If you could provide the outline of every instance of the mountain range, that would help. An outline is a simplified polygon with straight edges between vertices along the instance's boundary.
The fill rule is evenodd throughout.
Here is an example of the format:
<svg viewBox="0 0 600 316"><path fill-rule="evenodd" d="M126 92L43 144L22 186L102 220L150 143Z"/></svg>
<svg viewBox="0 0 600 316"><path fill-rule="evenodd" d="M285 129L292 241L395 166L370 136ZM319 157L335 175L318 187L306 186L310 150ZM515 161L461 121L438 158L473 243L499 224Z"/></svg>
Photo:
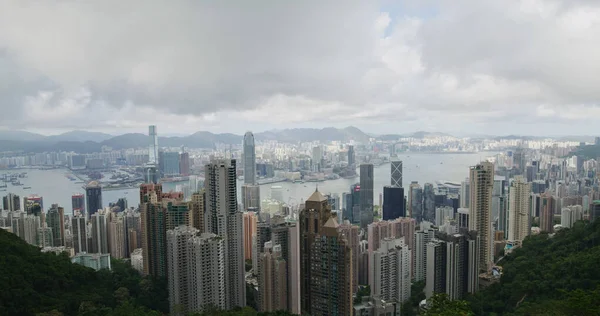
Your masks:
<svg viewBox="0 0 600 316"><path fill-rule="evenodd" d="M49 136L23 131L0 130L0 152L7 151L41 152L48 151L72 151L82 153L99 152L104 145L115 149L136 148L145 147L149 143L147 135L139 133L129 133L116 136L104 133L78 130L67 132L62 134ZM257 141L266 141L270 140L291 143L317 141L323 142L332 141L341 141L345 142L352 141L363 143L367 142L372 138L385 141L393 141L402 137L425 138L429 137L452 136L448 134L420 131L410 134L386 134L382 135L368 134L353 126L339 129L330 127L320 129L310 128L299 128L267 131L254 134ZM213 148L217 144L241 144L244 136L228 133L217 134L205 131L200 131L187 136L159 137L159 146L164 147ZM495 139L507 139L518 138L537 139L537 137L516 136L512 135L501 137ZM577 137L588 141L589 137Z"/></svg>
<svg viewBox="0 0 600 316"><path fill-rule="evenodd" d="M57 135L48 136L24 131L0 131L0 151L16 151L35 152L54 151L59 150L86 153L100 151L103 145L118 149L145 147L149 143L147 135L139 133L131 133L115 136L103 133L82 131L77 130ZM271 140L291 143L313 141L347 141L366 142L372 137L355 127L337 128L328 127L320 129L305 128L274 130L254 134L257 141ZM241 144L244 136L228 133L217 134L205 131L200 131L187 136L159 137L159 146L164 147L176 147L183 146L191 148L214 148L215 144Z"/></svg>

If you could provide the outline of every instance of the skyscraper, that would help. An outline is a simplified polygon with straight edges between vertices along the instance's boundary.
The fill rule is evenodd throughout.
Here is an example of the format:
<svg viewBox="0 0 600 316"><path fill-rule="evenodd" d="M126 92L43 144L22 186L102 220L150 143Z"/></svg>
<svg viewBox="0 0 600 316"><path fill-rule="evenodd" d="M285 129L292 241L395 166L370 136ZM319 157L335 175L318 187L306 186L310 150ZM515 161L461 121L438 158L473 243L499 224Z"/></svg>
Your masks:
<svg viewBox="0 0 600 316"><path fill-rule="evenodd" d="M105 212L102 210L91 215L91 249L89 249L89 253L94 253L105 254L109 253L108 248L107 224Z"/></svg>
<svg viewBox="0 0 600 316"><path fill-rule="evenodd" d="M525 181L524 177L516 177L509 189L509 208L508 212L509 223L507 241L517 241L522 242L530 233L531 215L530 217L531 203L531 183Z"/></svg>
<svg viewBox="0 0 600 316"><path fill-rule="evenodd" d="M282 257L282 252L281 245L275 245L271 242L267 242L263 253L260 254L259 259L261 263L259 266L258 279L259 286L258 301L259 311L264 312L269 312L281 310L287 310L289 297L287 280L287 263Z"/></svg>
<svg viewBox="0 0 600 316"><path fill-rule="evenodd" d="M188 176L190 173L190 162L189 153L185 152L181 152L183 153L180 153L179 162L179 170L180 174L184 176Z"/></svg>
<svg viewBox="0 0 600 316"><path fill-rule="evenodd" d="M379 248L370 254L371 257L369 261L372 265L373 272L372 274L373 278L368 281L374 298L383 300L387 302L391 302L404 303L411 297L411 280L412 276L411 269L411 251L408 246L404 243L404 238L387 238L382 240Z"/></svg>
<svg viewBox="0 0 600 316"><path fill-rule="evenodd" d="M27 214L29 215L40 216L43 210L43 197L36 195L30 195L23 198L23 211Z"/></svg>
<svg viewBox="0 0 600 316"><path fill-rule="evenodd" d="M361 226L364 230L371 223L373 222L373 216L374 194L373 190L374 184L374 179L373 164L361 164L360 167L360 220Z"/></svg>
<svg viewBox="0 0 600 316"><path fill-rule="evenodd" d="M86 190L86 203L87 217L90 218L95 213L99 210L103 208L102 203L102 189L100 185L97 181L91 181L86 187L85 192Z"/></svg>
<svg viewBox="0 0 600 316"><path fill-rule="evenodd" d="M7 194L9 195L3 197L3 209L6 210L13 212L16 211L21 210L21 207L20 198L18 195L11 193Z"/></svg>
<svg viewBox="0 0 600 316"><path fill-rule="evenodd" d="M469 207L470 199L470 182L468 178L461 182L460 201L460 208L467 208Z"/></svg>
<svg viewBox="0 0 600 316"><path fill-rule="evenodd" d="M53 240L53 246L57 247L60 246L65 246L65 236L64 213L64 208L58 206L58 204L53 204L51 208L48 211L46 217L46 222L48 227L52 228L54 242Z"/></svg>
<svg viewBox="0 0 600 316"><path fill-rule="evenodd" d="M71 220L71 229L73 244L75 254L83 252L88 252L87 236L86 225L86 218L82 215L74 215Z"/></svg>
<svg viewBox="0 0 600 316"><path fill-rule="evenodd" d="M423 189L423 219L432 222L436 221L435 220L435 194L432 183L425 183Z"/></svg>
<svg viewBox="0 0 600 316"><path fill-rule="evenodd" d="M249 131L245 133L243 141L244 169L244 183L253 185L256 184L256 176L257 172L256 167L255 141L255 140L252 132Z"/></svg>
<svg viewBox="0 0 600 316"><path fill-rule="evenodd" d="M547 192L540 195L540 230L544 232L549 232L549 233L553 232L554 220L554 213L556 201L554 197L549 193ZM592 222L595 218L591 218Z"/></svg>
<svg viewBox="0 0 600 316"><path fill-rule="evenodd" d="M306 201L304 210L300 214L300 251L301 313L312 315L352 315L352 296L353 288L352 267L352 251L345 237L338 230L338 223L332 214L326 198L316 190Z"/></svg>
<svg viewBox="0 0 600 316"><path fill-rule="evenodd" d="M348 148L348 156L347 158L348 162L348 166L354 166L356 163L355 158L355 154L354 147L353 145L349 145Z"/></svg>
<svg viewBox="0 0 600 316"><path fill-rule="evenodd" d="M237 199L236 168L236 160L216 160L205 166L206 212L206 231L225 239L225 256L226 296L228 309L246 305L245 288L245 275L243 241L243 224L242 213L238 209ZM252 149L253 147L253 136L252 138Z"/></svg>
<svg viewBox="0 0 600 316"><path fill-rule="evenodd" d="M149 134L148 132L149 140L149 152L148 150L149 157L147 165L145 166L144 179L145 183L158 183L159 175L158 167L159 163L159 152L157 131L156 126L152 125L149 128Z"/></svg>
<svg viewBox="0 0 600 316"><path fill-rule="evenodd" d="M159 151L159 166L160 172L162 177L168 177L166 178L178 176L180 173L180 162L179 160L181 155L177 152L163 151Z"/></svg>
<svg viewBox="0 0 600 316"><path fill-rule="evenodd" d="M149 156L148 163L156 166L158 163L159 156L158 155L158 142L157 129L155 125L150 125L149 128L149 152L148 150Z"/></svg>
<svg viewBox="0 0 600 316"><path fill-rule="evenodd" d="M167 231L167 243L166 254L168 270L169 299L171 314L177 315L203 311L208 307L223 309L227 308L225 264L225 240L217 235L208 233L199 234L198 229L183 225Z"/></svg>
<svg viewBox="0 0 600 316"><path fill-rule="evenodd" d="M252 212L247 212L243 214L244 228L243 230L244 234L244 260L252 260L252 251L253 247L252 242L256 237L257 229L257 218L256 213Z"/></svg>
<svg viewBox="0 0 600 316"><path fill-rule="evenodd" d="M242 184L241 189L242 205L245 211L251 211L259 213L260 209L260 205L261 201L260 196L260 187L255 184Z"/></svg>
<svg viewBox="0 0 600 316"><path fill-rule="evenodd" d="M189 208L191 215L191 226L199 230L200 233L203 233L205 230L205 222L204 220L206 207L205 202L205 193L204 188L198 192L194 192L191 197L191 201L189 203Z"/></svg>
<svg viewBox="0 0 600 316"><path fill-rule="evenodd" d="M391 162L391 185L393 186L402 187L403 177L403 162L399 160L397 160Z"/></svg>
<svg viewBox="0 0 600 316"><path fill-rule="evenodd" d="M462 299L468 293L473 293L478 290L479 278L477 263L478 236L476 232L470 232L464 231L460 234L449 235L442 233L438 234L436 239L427 244L426 283L425 292L428 299L435 293L446 293L451 300Z"/></svg>
<svg viewBox="0 0 600 316"><path fill-rule="evenodd" d="M490 269L493 262L493 256L492 215L491 204L493 187L494 173L494 165L487 161L470 168L470 187L469 220L469 231L475 230L479 234L480 246L478 260L478 265L480 270L486 272Z"/></svg>
<svg viewBox="0 0 600 316"><path fill-rule="evenodd" d="M338 231L343 234L347 241L348 241L349 245L352 250L352 273L354 282L353 283L353 291L356 293L358 290L358 280L359 250L359 243L360 239L359 234L359 227L351 224L349 221L346 221L338 226Z"/></svg>
<svg viewBox="0 0 600 316"><path fill-rule="evenodd" d="M145 184L140 186L140 192L145 194L141 200L140 208L141 210L142 242L144 266L144 273L156 276L165 277L167 272L166 261L166 232L171 229L183 225L189 226L193 220L188 208L188 203L184 202L181 196L172 199L169 194L161 193L161 185Z"/></svg>
<svg viewBox="0 0 600 316"><path fill-rule="evenodd" d="M408 202L410 217L415 218L418 223L424 220L423 213L423 191L420 185L416 181L412 181L409 187Z"/></svg>
<svg viewBox="0 0 600 316"><path fill-rule="evenodd" d="M406 217L406 206L404 194L404 190L402 187L394 186L384 186L383 191L383 205L382 209L383 216L383 220L391 220L402 217Z"/></svg>
<svg viewBox="0 0 600 316"><path fill-rule="evenodd" d="M84 215L85 213L85 195L83 194L76 194L72 195L72 215L79 214Z"/></svg>

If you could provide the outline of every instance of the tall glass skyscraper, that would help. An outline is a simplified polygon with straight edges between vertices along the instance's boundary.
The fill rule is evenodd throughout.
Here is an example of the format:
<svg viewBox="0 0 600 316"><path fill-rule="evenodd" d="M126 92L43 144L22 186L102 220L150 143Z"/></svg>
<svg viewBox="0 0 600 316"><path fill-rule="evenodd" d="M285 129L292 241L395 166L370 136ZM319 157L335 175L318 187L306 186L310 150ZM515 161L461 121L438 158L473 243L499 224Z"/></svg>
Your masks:
<svg viewBox="0 0 600 316"><path fill-rule="evenodd" d="M149 164L154 164L154 165L158 164L158 139L156 126L150 124L149 129L149 160L148 159Z"/></svg>
<svg viewBox="0 0 600 316"><path fill-rule="evenodd" d="M248 131L244 136L243 144L244 176L244 184L256 184L256 165L255 142L252 132Z"/></svg>
<svg viewBox="0 0 600 316"><path fill-rule="evenodd" d="M91 181L86 187L85 192L86 190L86 195L87 207L86 205L88 219L95 213L99 210L103 208L102 203L102 190L100 184L96 181Z"/></svg>
<svg viewBox="0 0 600 316"><path fill-rule="evenodd" d="M361 227L366 228L369 224L373 222L373 213L374 197L373 193L374 181L374 168L373 164L360 164L360 205Z"/></svg>

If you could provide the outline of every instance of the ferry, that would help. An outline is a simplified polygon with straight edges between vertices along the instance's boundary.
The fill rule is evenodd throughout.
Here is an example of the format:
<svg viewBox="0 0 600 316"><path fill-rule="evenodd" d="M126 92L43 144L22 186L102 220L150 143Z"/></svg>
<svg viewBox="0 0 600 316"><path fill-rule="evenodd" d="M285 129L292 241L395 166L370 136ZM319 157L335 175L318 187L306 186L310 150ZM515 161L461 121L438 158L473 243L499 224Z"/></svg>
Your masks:
<svg viewBox="0 0 600 316"><path fill-rule="evenodd" d="M23 187L23 189L31 189L31 187L30 186L27 186Z"/></svg>

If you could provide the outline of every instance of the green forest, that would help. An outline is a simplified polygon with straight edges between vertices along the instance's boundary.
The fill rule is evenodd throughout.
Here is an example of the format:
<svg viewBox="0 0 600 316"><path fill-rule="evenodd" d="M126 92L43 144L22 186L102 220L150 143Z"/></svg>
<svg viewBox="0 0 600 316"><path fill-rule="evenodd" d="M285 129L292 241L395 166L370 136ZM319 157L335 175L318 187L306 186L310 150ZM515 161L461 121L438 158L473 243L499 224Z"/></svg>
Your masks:
<svg viewBox="0 0 600 316"><path fill-rule="evenodd" d="M169 311L167 285L165 280L142 276L127 263L117 260L112 260L112 271L105 270L97 271L71 262L67 254L42 253L37 247L28 244L17 236L0 228L0 292L0 315L40 316L83 315L87 316L112 315L117 316L166 315ZM254 316L280 316L291 315L285 312L265 313L258 313L250 307L229 311L212 310L193 316L226 316L231 315Z"/></svg>
<svg viewBox="0 0 600 316"><path fill-rule="evenodd" d="M600 315L600 219L593 223L583 221L577 222L573 228L560 230L552 236L545 234L530 236L523 242L523 246L505 257L500 264L503 268L503 274L499 282L467 299L475 316L476 315Z"/></svg>

